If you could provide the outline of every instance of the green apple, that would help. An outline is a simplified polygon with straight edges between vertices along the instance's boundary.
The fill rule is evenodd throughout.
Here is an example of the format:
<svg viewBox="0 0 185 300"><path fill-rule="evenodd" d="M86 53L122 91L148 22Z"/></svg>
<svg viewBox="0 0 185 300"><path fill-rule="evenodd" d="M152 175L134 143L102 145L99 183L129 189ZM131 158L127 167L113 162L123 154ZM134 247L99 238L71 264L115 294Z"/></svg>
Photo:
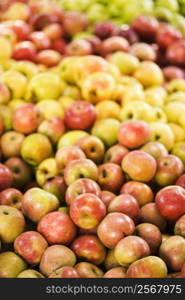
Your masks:
<svg viewBox="0 0 185 300"><path fill-rule="evenodd" d="M118 130L120 126L120 122L118 120L109 118L107 119L98 120L97 123L96 121L91 131L92 135L96 136L101 140L103 141L106 147L109 147L117 143L118 139Z"/></svg>
<svg viewBox="0 0 185 300"><path fill-rule="evenodd" d="M12 111L9 107L4 105L0 105L0 116L3 122L3 126L5 131L11 130L13 126L12 123Z"/></svg>
<svg viewBox="0 0 185 300"><path fill-rule="evenodd" d="M145 99L149 105L150 104L152 106L163 107L165 103L167 97L167 93L165 89L161 86L154 86L156 87L151 87L145 90Z"/></svg>
<svg viewBox="0 0 185 300"><path fill-rule="evenodd" d="M21 154L23 159L28 163L34 166L38 165L39 164L45 159L49 157L52 153L52 146L49 140L45 135L38 133L34 133L28 136L27 136L23 142L21 149Z"/></svg>
<svg viewBox="0 0 185 300"><path fill-rule="evenodd" d="M8 104L8 106L12 111L14 113L16 109L23 105L27 104L27 102L21 99L12 99Z"/></svg>
<svg viewBox="0 0 185 300"><path fill-rule="evenodd" d="M37 107L40 114L44 119L50 119L52 117L59 117L63 119L64 117L64 112L62 108L62 107L58 101L54 100L53 100L47 99L49 100L43 100L36 104L36 108Z"/></svg>
<svg viewBox="0 0 185 300"><path fill-rule="evenodd" d="M39 272L33 269L27 269L25 270L20 273L19 274L17 277L18 278L44 278L44 276Z"/></svg>
<svg viewBox="0 0 185 300"><path fill-rule="evenodd" d="M172 149L174 145L174 136L173 132L170 127L166 124L161 122L152 122L151 124L150 122L151 132L150 141L154 141L162 143L166 148L168 151Z"/></svg>
<svg viewBox="0 0 185 300"><path fill-rule="evenodd" d="M155 3L156 6L158 7L162 7L166 8L172 12L177 12L179 9L179 5L177 0L156 0Z"/></svg>
<svg viewBox="0 0 185 300"><path fill-rule="evenodd" d="M90 135L87 132L79 130L72 130L74 131L70 131L64 134L60 139L58 143L58 144L57 148L59 149L65 146L75 145L81 138Z"/></svg>
<svg viewBox="0 0 185 300"><path fill-rule="evenodd" d="M11 97L15 99L21 98L24 97L27 87L28 81L27 83L27 79L22 73L15 70L9 70L5 72L0 76L0 81L7 85L7 86L11 92Z"/></svg>
<svg viewBox="0 0 185 300"><path fill-rule="evenodd" d="M27 265L22 258L21 258L16 254L14 252L8 251L0 254L0 278L14 278L18 276L18 274L26 269Z"/></svg>
<svg viewBox="0 0 185 300"><path fill-rule="evenodd" d="M169 22L171 22L173 19L174 13L173 13L168 9L164 7L155 7L153 11L153 15L158 19L164 22L164 21Z"/></svg>
<svg viewBox="0 0 185 300"><path fill-rule="evenodd" d="M137 57L134 56L130 54L119 51L114 53L108 57L108 61L115 65L120 71L122 73L128 75L133 73L138 68L140 63Z"/></svg>
<svg viewBox="0 0 185 300"><path fill-rule="evenodd" d="M168 124L172 130L174 134L175 142L176 143L183 141L185 141L185 129L178 125L179 124L173 123L168 123Z"/></svg>
<svg viewBox="0 0 185 300"><path fill-rule="evenodd" d="M171 102L167 104L164 109L165 112L168 120L168 122L177 123L178 123L180 126L183 120L181 120L181 116L184 117L185 111L185 103L179 102Z"/></svg>
<svg viewBox="0 0 185 300"><path fill-rule="evenodd" d="M181 142L175 143L172 149L172 154L173 154L180 158L183 162L185 165L185 142L183 141Z"/></svg>
<svg viewBox="0 0 185 300"><path fill-rule="evenodd" d="M58 73L61 79L70 84L73 84L74 82L74 70L73 72L74 63L76 62L77 58L72 56L71 57L67 57L62 60L58 67Z"/></svg>
<svg viewBox="0 0 185 300"><path fill-rule="evenodd" d="M13 65L12 70L15 70L21 73L26 76L29 81L34 75L38 74L39 70L37 66L37 65L30 61L19 61L17 62Z"/></svg>
<svg viewBox="0 0 185 300"><path fill-rule="evenodd" d="M48 179L52 178L58 174L57 166L56 162L54 158L48 158L41 162L41 163L38 167L36 173L36 179L38 184L42 187Z"/></svg>

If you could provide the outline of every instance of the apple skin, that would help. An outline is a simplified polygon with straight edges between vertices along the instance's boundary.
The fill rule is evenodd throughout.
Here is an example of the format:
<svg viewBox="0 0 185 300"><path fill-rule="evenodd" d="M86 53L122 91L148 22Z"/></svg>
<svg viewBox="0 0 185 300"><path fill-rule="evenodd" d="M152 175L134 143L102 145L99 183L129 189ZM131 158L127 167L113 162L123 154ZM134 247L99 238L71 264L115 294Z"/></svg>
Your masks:
<svg viewBox="0 0 185 300"><path fill-rule="evenodd" d="M162 189L158 192L155 198L155 202L159 211L163 217L167 220L171 221L175 221L184 214L185 214L185 192L183 188L179 186L169 186Z"/></svg>
<svg viewBox="0 0 185 300"><path fill-rule="evenodd" d="M88 178L96 181L98 178L98 169L94 162L88 159L82 158L80 159L78 159L70 161L69 162L66 167L64 171L64 179L66 183L68 186L76 180L80 178Z"/></svg>
<svg viewBox="0 0 185 300"><path fill-rule="evenodd" d="M170 269L174 271L181 271L183 265L185 260L185 241L183 237L175 235L169 238L161 244L159 251L159 254L160 256Z"/></svg>
<svg viewBox="0 0 185 300"><path fill-rule="evenodd" d="M25 229L25 220L23 214L17 208L11 207L7 205L0 205L0 231L1 241L6 244L14 242L14 241L18 235L22 233ZM14 226L10 226L13 224L14 222Z"/></svg>
<svg viewBox="0 0 185 300"><path fill-rule="evenodd" d="M87 158L93 161L97 164L101 163L103 159L105 151L105 148L103 143L98 137L94 136L90 135L92 136L87 136L80 139L77 143L77 144L82 150L85 154Z"/></svg>
<svg viewBox="0 0 185 300"><path fill-rule="evenodd" d="M164 49L166 49L175 42L180 40L182 39L182 35L180 31L178 30L173 26L170 26L172 25L166 23L162 23L158 29L156 37L156 41L159 46Z"/></svg>
<svg viewBox="0 0 185 300"><path fill-rule="evenodd" d="M175 79L183 79L185 78L185 74L184 72L181 68L174 66L165 66L167 67L163 68L163 73L165 77L166 80L169 81Z"/></svg>
<svg viewBox="0 0 185 300"><path fill-rule="evenodd" d="M100 198L101 194L101 190L98 184L94 181L90 179L86 178L80 178L78 179L68 186L65 197L67 205L69 205L73 202L76 197L82 194L89 193L93 194Z"/></svg>
<svg viewBox="0 0 185 300"><path fill-rule="evenodd" d="M106 255L106 251L105 248L96 236L92 235L82 235L84 236L77 237L73 242L71 245L71 249L75 252L76 256L81 260L86 260L96 265L97 265L101 264L104 260Z"/></svg>
<svg viewBox="0 0 185 300"><path fill-rule="evenodd" d="M176 185L181 187L185 189L185 174L184 174L180 176L176 182Z"/></svg>
<svg viewBox="0 0 185 300"><path fill-rule="evenodd" d="M129 266L128 270L127 271L127 277L132 278L166 278L167 274L167 267L164 261L160 258L156 256L149 256L138 260Z"/></svg>
<svg viewBox="0 0 185 300"><path fill-rule="evenodd" d="M118 212L123 213L127 215L136 223L137 223L140 217L140 210L139 205L136 199L132 196L128 194L124 194L117 196L112 200L108 206L108 212Z"/></svg>
<svg viewBox="0 0 185 300"><path fill-rule="evenodd" d="M9 101L11 97L10 92L6 85L1 83L0 86L0 103L3 104L7 104Z"/></svg>
<svg viewBox="0 0 185 300"><path fill-rule="evenodd" d="M70 42L70 43L66 45L65 50L65 55L70 56L80 56L91 55L92 53L92 47L91 43L87 40L83 39L76 39Z"/></svg>
<svg viewBox="0 0 185 300"><path fill-rule="evenodd" d="M6 160L5 164L11 171L13 175L13 181L12 186L19 189L23 187L31 181L32 177L32 170L30 166L20 158L18 157L12 157L7 160Z"/></svg>
<svg viewBox="0 0 185 300"><path fill-rule="evenodd" d="M55 210L59 207L59 200L54 195L43 190L39 188L30 188L24 195L22 201L22 210L25 215L31 220L36 223L36 222L40 221L41 218L48 213Z"/></svg>
<svg viewBox="0 0 185 300"><path fill-rule="evenodd" d="M21 147L25 137L24 136L23 134L15 131L9 131L5 133L1 136L0 146L1 144L1 150L4 157L7 158L15 156L19 156L20 155Z"/></svg>
<svg viewBox="0 0 185 300"><path fill-rule="evenodd" d="M51 46L50 40L47 35L46 35L44 31L35 31L33 32L29 35L29 37L30 41L36 46L37 50L42 50L49 49Z"/></svg>
<svg viewBox="0 0 185 300"><path fill-rule="evenodd" d="M7 188L11 187L11 186L13 182L13 175L11 171L10 171L8 167L0 163L0 191L1 191Z"/></svg>
<svg viewBox="0 0 185 300"><path fill-rule="evenodd" d="M57 211L59 212L53 212L49 213L42 217L38 224L37 229L37 231L41 233L46 239L49 243L50 244L63 244L65 245L70 243L74 238L76 234L76 228L75 226L68 215L62 212Z"/></svg>
<svg viewBox="0 0 185 300"><path fill-rule="evenodd" d="M103 244L105 246L110 249L113 249L122 238L126 235L130 235L134 232L135 228L135 227L134 223L130 217L122 213L114 212L115 213L111 213L107 214L98 227L97 233L100 240Z"/></svg>
<svg viewBox="0 0 185 300"><path fill-rule="evenodd" d="M158 253L157 252L162 241L162 237L161 233L159 229L156 225L148 223L140 223L140 224L136 226L136 235L137 235L145 240L149 246L152 254Z"/></svg>
<svg viewBox="0 0 185 300"><path fill-rule="evenodd" d="M130 48L129 53L133 55L135 57L142 61L155 61L157 57L156 52L152 46L146 43L140 42L136 42L138 43L134 43Z"/></svg>
<svg viewBox="0 0 185 300"><path fill-rule="evenodd" d="M120 265L117 261L115 257L114 248L112 249L108 249L106 257L104 263L105 270L107 270L107 271L111 269L116 267L120 267Z"/></svg>
<svg viewBox="0 0 185 300"><path fill-rule="evenodd" d="M7 251L0 254L0 278L13 278L17 277L20 272L24 271L27 267L27 265L22 258L21 259L18 255L11 251Z"/></svg>
<svg viewBox="0 0 185 300"><path fill-rule="evenodd" d="M53 41L54 40L60 39L63 35L64 32L62 27L61 24L55 23L51 24L50 24L45 27L44 27L43 31L47 36L49 39Z"/></svg>
<svg viewBox="0 0 185 300"><path fill-rule="evenodd" d="M27 60L35 62L36 60L36 56L37 54L35 45L32 42L28 41L22 41L18 43L17 43L13 51L12 58L19 61L22 60Z"/></svg>
<svg viewBox="0 0 185 300"><path fill-rule="evenodd" d="M138 34L136 32L132 27L126 24L124 24L120 26L119 31L119 36L121 36L127 39L130 44L133 44L138 42L139 40Z"/></svg>
<svg viewBox="0 0 185 300"><path fill-rule="evenodd" d="M127 52L129 48L129 44L127 40L125 38L118 36L114 36L106 39L101 43L100 50L100 54L105 57L108 55L117 51L120 51Z"/></svg>
<svg viewBox="0 0 185 300"><path fill-rule="evenodd" d="M46 191L56 196L60 202L60 203L64 203L66 190L67 190L67 186L66 185L63 177L57 176L52 177L54 178L50 178L47 180L46 181L42 188Z"/></svg>
<svg viewBox="0 0 185 300"><path fill-rule="evenodd" d="M103 190L102 189L100 197L102 201L105 205L107 207L108 207L110 203L116 196L115 194L109 191Z"/></svg>
<svg viewBox="0 0 185 300"><path fill-rule="evenodd" d="M67 266L74 266L76 262L76 258L74 252L69 248L63 245L53 245L49 247L48 247L43 254L41 260L39 267L40 271L43 275L48 276L53 272L62 267Z"/></svg>
<svg viewBox="0 0 185 300"><path fill-rule="evenodd" d="M13 30L16 35L18 41L20 41L27 40L30 34L31 30L30 26L25 21L21 20L17 20L13 21L13 22L11 26L12 31Z"/></svg>
<svg viewBox="0 0 185 300"><path fill-rule="evenodd" d="M157 207L156 203L152 202L152 203L145 204L141 209L141 222L144 223L150 223L155 225L159 228L161 232L164 232L167 225L167 223L164 217L162 216L157 208Z"/></svg>
<svg viewBox="0 0 185 300"><path fill-rule="evenodd" d="M102 40L109 38L109 37L117 35L118 31L118 29L116 25L110 21L106 20L107 21L100 21L95 24L94 31L95 35L99 37Z"/></svg>
<svg viewBox="0 0 185 300"><path fill-rule="evenodd" d="M14 207L18 209L21 209L22 201L23 194L17 189L11 188L7 188L9 189L4 189L0 194L0 205L6 205Z"/></svg>
<svg viewBox="0 0 185 300"><path fill-rule="evenodd" d="M74 267L66 266L63 267L56 270L52 273L50 274L49 278L80 278L80 277L77 271Z"/></svg>
<svg viewBox="0 0 185 300"><path fill-rule="evenodd" d="M31 265L35 265L39 264L42 256L44 252L48 246L47 242L41 234L37 232L33 231L28 231L23 233L16 238L14 242L14 248L15 252L21 256L25 261Z"/></svg>
<svg viewBox="0 0 185 300"><path fill-rule="evenodd" d="M148 182L154 178L156 172L157 166L156 160L149 154L143 151L136 150L128 153L124 158L122 162L122 170L133 180L144 182Z"/></svg>
<svg viewBox="0 0 185 300"><path fill-rule="evenodd" d="M72 146L72 145L74 146L78 141L81 138L89 135L86 131L76 130L72 130L74 131L70 131L64 134L59 140L57 147L59 149L65 146Z"/></svg>
<svg viewBox="0 0 185 300"><path fill-rule="evenodd" d="M164 156L167 156L168 155L168 151L167 150L163 144L158 142L149 142L147 143L143 146L141 147L143 148L139 149L145 152L146 152L151 155L157 160Z"/></svg>
<svg viewBox="0 0 185 300"><path fill-rule="evenodd" d="M157 19L153 16L143 15L141 15L137 17L132 24L132 27L142 39L150 40L150 41L154 39L158 30L159 26L159 23Z"/></svg>
<svg viewBox="0 0 185 300"><path fill-rule="evenodd" d="M66 11L63 16L62 21L64 30L67 35L72 36L79 32L84 31L86 30L88 25L88 21L86 15L77 11Z"/></svg>
<svg viewBox="0 0 185 300"><path fill-rule="evenodd" d="M153 122L151 123L150 124L151 128L151 132L150 141L152 142L156 141L162 143L166 148L169 151L173 148L174 144L174 135L172 130L169 125L161 122Z"/></svg>
<svg viewBox="0 0 185 300"><path fill-rule="evenodd" d="M112 163L108 162L99 166L98 171L98 182L101 188L109 191L115 193L119 191L121 187L124 182L124 176L120 166L114 163ZM116 182L115 180L116 177Z"/></svg>
<svg viewBox="0 0 185 300"><path fill-rule="evenodd" d="M80 195L73 200L70 206L70 216L73 222L79 227L83 229L91 229L95 227L99 224L106 214L106 208L104 204L101 200L100 198L93 194L87 193Z"/></svg>
<svg viewBox="0 0 185 300"><path fill-rule="evenodd" d="M35 131L37 131L36 130L38 126L38 111L36 107L32 104L25 104L25 105L18 107L15 111L13 115L13 126L14 130L20 132L24 134L29 134Z"/></svg>
<svg viewBox="0 0 185 300"><path fill-rule="evenodd" d="M100 268L93 264L88 262L81 262L76 265L75 264L75 269L76 269L81 279L82 278L102 278L103 274L103 272Z"/></svg>
<svg viewBox="0 0 185 300"><path fill-rule="evenodd" d="M149 141L150 135L150 128L148 124L144 121L140 120L135 121L133 120L129 121L127 121L122 123L119 129L118 136L119 143L124 146L130 149L138 148L144 144Z"/></svg>
<svg viewBox="0 0 185 300"><path fill-rule="evenodd" d="M172 64L182 65L182 66L184 65L185 57L185 42L182 38L182 40L177 41L171 44L168 48L166 53L166 57L168 61Z"/></svg>
<svg viewBox="0 0 185 300"><path fill-rule="evenodd" d="M157 169L156 173L155 178L156 183L160 186L168 186L174 184L177 179L183 174L184 170L184 166L182 161L177 156L173 155L168 155L158 159L157 164Z"/></svg>
<svg viewBox="0 0 185 300"><path fill-rule="evenodd" d="M31 269L27 269L23 271L18 274L17 278L44 278L44 276L40 273L38 271Z"/></svg>
<svg viewBox="0 0 185 300"><path fill-rule="evenodd" d="M104 274L103 278L124 278L128 277L126 275L126 269L123 267L116 267L112 268L105 273Z"/></svg>
<svg viewBox="0 0 185 300"><path fill-rule="evenodd" d="M70 145L72 146L64 146L57 151L56 156L55 155L58 170L60 174L63 174L65 169L69 162L70 162L73 160L81 159L85 159L86 157L86 156L82 150L78 147L74 145Z"/></svg>
<svg viewBox="0 0 185 300"><path fill-rule="evenodd" d="M110 162L113 163L120 165L121 165L121 163L124 157L128 154L129 150L125 147L119 144L117 144L109 148L106 152L104 156L104 163Z"/></svg>
<svg viewBox="0 0 185 300"><path fill-rule="evenodd" d="M47 50L43 50L38 53L36 59L37 63L45 66L49 68L57 66L60 62L62 58L61 54L55 50L49 49Z"/></svg>
<svg viewBox="0 0 185 300"><path fill-rule="evenodd" d="M139 67L136 71L135 70L134 77L141 82L144 87L147 87L157 85L162 85L164 80L164 77L162 71L159 67L158 65L153 62L147 61L142 61Z"/></svg>
<svg viewBox="0 0 185 300"><path fill-rule="evenodd" d="M56 161L54 158L49 158L44 160L39 164L39 165L36 171L36 175L35 173L37 184L42 187L49 178L54 178L52 177L57 176L58 173Z"/></svg>
<svg viewBox="0 0 185 300"><path fill-rule="evenodd" d="M96 119L98 120L110 118L117 119L119 119L120 108L121 108L119 104L112 100L105 100L96 104L95 108L96 110Z"/></svg>
<svg viewBox="0 0 185 300"><path fill-rule="evenodd" d="M185 158L184 153L185 145L184 141L180 142L179 142L175 144L172 150L172 154L180 158L185 165Z"/></svg>
<svg viewBox="0 0 185 300"><path fill-rule="evenodd" d="M55 116L56 117L51 117L50 119L42 121L39 126L38 129L38 133L40 133L46 135L52 142L55 146L57 144L61 136L64 134L65 130L65 125L63 120L62 119L62 118Z"/></svg>
<svg viewBox="0 0 185 300"><path fill-rule="evenodd" d="M174 230L174 234L177 235L184 237L185 237L185 215L184 215L180 217L175 224Z"/></svg>
<svg viewBox="0 0 185 300"><path fill-rule="evenodd" d="M182 268L181 271L181 277L184 278L185 278L185 263L184 263Z"/></svg>
<svg viewBox="0 0 185 300"><path fill-rule="evenodd" d="M149 256L150 254L150 249L148 243L142 238L134 235L132 236L125 237L118 242L115 248L115 257L118 262L121 266L127 266L137 260L146 256Z"/></svg>

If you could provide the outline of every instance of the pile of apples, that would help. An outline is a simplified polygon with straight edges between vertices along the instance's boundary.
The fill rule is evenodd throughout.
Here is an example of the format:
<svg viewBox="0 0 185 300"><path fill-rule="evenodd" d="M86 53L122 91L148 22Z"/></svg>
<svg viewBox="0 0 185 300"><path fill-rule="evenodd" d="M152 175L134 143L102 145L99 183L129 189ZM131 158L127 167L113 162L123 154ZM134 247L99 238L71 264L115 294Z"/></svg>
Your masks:
<svg viewBox="0 0 185 300"><path fill-rule="evenodd" d="M130 25L117 26L109 21L97 23L90 32L86 16L78 12L65 12L49 1L10 1L2 6L0 29L0 213L0 278L40 278L44 277L57 278L98 278L185 277L185 69L185 42L181 33L171 25L158 21L154 16L141 15Z"/></svg>

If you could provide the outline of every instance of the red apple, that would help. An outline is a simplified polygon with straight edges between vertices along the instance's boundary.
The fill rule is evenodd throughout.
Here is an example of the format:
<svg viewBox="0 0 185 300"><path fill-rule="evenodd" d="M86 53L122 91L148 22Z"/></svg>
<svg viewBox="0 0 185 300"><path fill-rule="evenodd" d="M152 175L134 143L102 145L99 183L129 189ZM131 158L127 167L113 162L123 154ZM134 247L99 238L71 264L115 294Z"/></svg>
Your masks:
<svg viewBox="0 0 185 300"><path fill-rule="evenodd" d="M127 52L129 48L129 44L127 40L125 38L118 36L113 36L103 41L101 45L100 52L102 56L107 56L109 54L113 53L117 51L122 51Z"/></svg>
<svg viewBox="0 0 185 300"><path fill-rule="evenodd" d="M43 189L48 192L55 195L59 200L61 204L65 202L65 195L67 187L65 183L64 178L59 176L55 176L55 177L48 179L43 186Z"/></svg>
<svg viewBox="0 0 185 300"><path fill-rule="evenodd" d="M103 277L106 278L124 278L128 277L126 275L126 269L123 267L116 267L112 268L105 273Z"/></svg>
<svg viewBox="0 0 185 300"><path fill-rule="evenodd" d="M184 174L180 176L176 182L176 185L180 186L185 189L185 174Z"/></svg>
<svg viewBox="0 0 185 300"><path fill-rule="evenodd" d="M103 272L100 268L95 265L88 262L82 262L78 263L75 267L75 268L77 271L81 279L82 278L102 278L103 274Z"/></svg>
<svg viewBox="0 0 185 300"><path fill-rule="evenodd" d="M115 193L119 191L121 187L124 182L124 176L120 166L114 163L106 163L101 165L100 165L98 169L98 182L100 185L102 189L107 190L111 192ZM116 177L116 181L115 179Z"/></svg>
<svg viewBox="0 0 185 300"><path fill-rule="evenodd" d="M56 23L60 22L60 17L54 14L50 13L35 13L33 14L32 14L29 20L29 22L33 27L35 30L40 31L44 29L44 28L50 24Z"/></svg>
<svg viewBox="0 0 185 300"><path fill-rule="evenodd" d="M31 31L30 25L25 22L26 21L20 20L16 20L12 22L11 28L15 33L17 37L18 40L20 41L27 40Z"/></svg>
<svg viewBox="0 0 185 300"><path fill-rule="evenodd" d="M30 41L34 44L37 49L40 50L49 49L51 44L50 45L50 40L46 34L42 31L35 31L31 33L29 37Z"/></svg>
<svg viewBox="0 0 185 300"><path fill-rule="evenodd" d="M101 195L100 197L102 201L106 206L107 207L108 207L110 203L116 196L115 194L109 191L103 190L101 191Z"/></svg>
<svg viewBox="0 0 185 300"><path fill-rule="evenodd" d="M175 42L180 40L181 38L182 40L182 35L180 31L175 28L175 27L169 24L165 23L161 24L160 25L157 32L156 39L157 42L161 48L165 48L165 49L169 47L169 46Z"/></svg>
<svg viewBox="0 0 185 300"><path fill-rule="evenodd" d="M62 39L57 39L53 41L52 40L51 48L56 51L60 53L60 54L64 54L65 52L66 47L67 43Z"/></svg>
<svg viewBox="0 0 185 300"><path fill-rule="evenodd" d="M39 118L38 111L35 105L31 104L26 104L21 106L16 109L13 115L13 128L17 131L25 134L29 134L35 131L36 131L37 128L39 123Z"/></svg>
<svg viewBox="0 0 185 300"><path fill-rule="evenodd" d="M36 48L35 46L32 42L28 41L24 41L16 44L13 51L12 58L16 60L29 60L34 62L36 59Z"/></svg>
<svg viewBox="0 0 185 300"><path fill-rule="evenodd" d="M151 253L157 253L157 252L162 241L162 237L161 233L159 229L156 225L148 223L142 223L136 226L136 234L145 240L149 246L151 251Z"/></svg>
<svg viewBox="0 0 185 300"><path fill-rule="evenodd" d="M159 23L157 19L154 17L150 15L139 15L135 20L132 25L132 28L138 33L140 37L146 39L153 40L159 27Z"/></svg>
<svg viewBox="0 0 185 300"><path fill-rule="evenodd" d="M52 23L54 24L50 24L46 26L43 30L43 31L47 36L49 39L53 41L54 40L60 39L63 35L63 29L61 25L57 23Z"/></svg>
<svg viewBox="0 0 185 300"><path fill-rule="evenodd" d="M175 66L168 66L164 68L163 69L163 73L167 81L169 81L175 79L184 79L185 77L185 71L184 73L183 69L180 68Z"/></svg>
<svg viewBox="0 0 185 300"><path fill-rule="evenodd" d="M167 225L167 223L166 221L159 211L155 203L152 202L145 205L141 208L141 221L144 223L150 223L156 225L163 233Z"/></svg>
<svg viewBox="0 0 185 300"><path fill-rule="evenodd" d="M69 56L80 56L91 55L92 53L92 48L91 43L84 39L78 39L69 43L65 48L65 54Z"/></svg>
<svg viewBox="0 0 185 300"><path fill-rule="evenodd" d="M11 187L11 186L13 182L13 175L9 168L6 166L0 163L0 191L1 191L7 188Z"/></svg>
<svg viewBox="0 0 185 300"><path fill-rule="evenodd" d="M104 161L105 163L109 162L114 163L120 165L121 165L121 163L124 157L128 154L129 150L125 147L119 144L118 144L116 145L115 145L109 148L106 152L104 157Z"/></svg>
<svg viewBox="0 0 185 300"><path fill-rule="evenodd" d="M52 50L43 50L39 52L37 56L37 63L41 64L49 68L58 65L62 58L62 57L58 51Z"/></svg>
<svg viewBox="0 0 185 300"><path fill-rule="evenodd" d="M40 124L38 128L38 132L45 135L55 144L59 141L60 137L64 134L66 128L65 127L64 120L60 117L55 116L43 121Z"/></svg>
<svg viewBox="0 0 185 300"><path fill-rule="evenodd" d="M50 277L48 278L80 278L80 277L77 271L74 267L66 266L63 267L56 270L48 276Z"/></svg>
<svg viewBox="0 0 185 300"><path fill-rule="evenodd" d="M113 36L117 35L118 31L118 29L116 25L110 21L102 21L98 22L95 26L94 31L95 35L99 37L101 39L106 39L112 36Z"/></svg>
<svg viewBox="0 0 185 300"><path fill-rule="evenodd" d="M133 44L138 42L139 40L138 34L136 32L132 27L126 24L125 24L121 25L121 26L119 30L119 36L126 38L130 44Z"/></svg>
<svg viewBox="0 0 185 300"><path fill-rule="evenodd" d="M171 44L168 48L166 53L166 57L169 62L173 64L184 65L185 63L185 40L180 40Z"/></svg>
<svg viewBox="0 0 185 300"><path fill-rule="evenodd" d="M8 205L14 207L18 209L20 209L22 204L22 199L23 195L19 190L12 188L6 188L8 189L4 189L0 194L0 204L3 205Z"/></svg>

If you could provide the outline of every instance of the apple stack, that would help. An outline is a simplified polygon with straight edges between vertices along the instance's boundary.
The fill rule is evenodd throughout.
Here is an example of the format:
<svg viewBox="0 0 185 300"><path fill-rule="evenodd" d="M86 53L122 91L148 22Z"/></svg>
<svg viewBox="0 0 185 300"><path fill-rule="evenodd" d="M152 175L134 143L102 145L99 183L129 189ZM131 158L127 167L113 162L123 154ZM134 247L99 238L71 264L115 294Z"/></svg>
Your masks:
<svg viewBox="0 0 185 300"><path fill-rule="evenodd" d="M142 15L138 17L129 25L118 26L109 21L99 22L92 27L83 13L77 12L65 12L49 1L9 1L8 5L2 7L0 30L0 278L90 278L102 278L185 277L185 69L185 42L181 32L171 25L157 20L154 16Z"/></svg>

